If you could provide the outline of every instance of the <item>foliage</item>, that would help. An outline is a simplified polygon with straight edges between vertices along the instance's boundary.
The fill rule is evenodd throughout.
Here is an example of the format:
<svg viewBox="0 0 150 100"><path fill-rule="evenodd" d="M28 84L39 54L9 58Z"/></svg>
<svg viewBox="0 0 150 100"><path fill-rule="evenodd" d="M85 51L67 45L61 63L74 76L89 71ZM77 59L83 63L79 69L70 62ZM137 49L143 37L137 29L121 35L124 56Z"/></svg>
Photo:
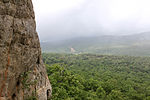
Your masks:
<svg viewBox="0 0 150 100"><path fill-rule="evenodd" d="M26 72L25 72L21 74L21 79L22 77L21 81L23 88L22 86L23 90L27 89L30 90L31 86L36 85L37 81L35 80L31 80L33 81L29 80L29 75L31 72L32 71L28 71ZM32 91L32 95L31 96L27 96L29 97L25 100L37 100L37 98L36 91Z"/></svg>
<svg viewBox="0 0 150 100"><path fill-rule="evenodd" d="M35 92L32 92L32 95L27 98L26 100L37 100L37 96Z"/></svg>
<svg viewBox="0 0 150 100"><path fill-rule="evenodd" d="M47 67L47 72L53 88L53 91L52 96L53 94L52 100L149 100L150 96L150 58L148 57L141 57L119 56L109 56L105 55L83 54L78 55L66 54L43 54L43 60Z"/></svg>

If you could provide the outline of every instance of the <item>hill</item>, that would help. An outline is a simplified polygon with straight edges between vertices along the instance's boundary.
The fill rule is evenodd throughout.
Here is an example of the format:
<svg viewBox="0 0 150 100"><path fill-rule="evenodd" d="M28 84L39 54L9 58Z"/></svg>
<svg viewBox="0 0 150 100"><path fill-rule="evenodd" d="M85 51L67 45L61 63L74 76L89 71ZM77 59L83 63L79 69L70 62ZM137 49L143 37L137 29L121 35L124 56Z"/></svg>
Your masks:
<svg viewBox="0 0 150 100"><path fill-rule="evenodd" d="M73 38L65 40L50 42L41 42L41 45L43 52L63 53L71 53L71 50L69 49L74 48L76 51L76 53L88 53L113 55L124 55L141 56L150 56L150 32L144 32L146 33L141 33L132 35L116 36L110 35L106 35L94 37L83 37Z"/></svg>

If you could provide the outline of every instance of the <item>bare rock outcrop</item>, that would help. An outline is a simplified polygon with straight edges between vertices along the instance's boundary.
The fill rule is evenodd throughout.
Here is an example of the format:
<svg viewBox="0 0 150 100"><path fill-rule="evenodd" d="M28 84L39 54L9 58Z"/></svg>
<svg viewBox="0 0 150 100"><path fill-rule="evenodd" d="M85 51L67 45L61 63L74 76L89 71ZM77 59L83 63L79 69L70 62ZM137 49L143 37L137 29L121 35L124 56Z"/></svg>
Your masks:
<svg viewBox="0 0 150 100"><path fill-rule="evenodd" d="M32 1L30 0L0 0L0 100L22 100L31 99L36 97L37 99L38 100L47 100L51 95L51 90L52 92L51 86L48 79L45 67L42 61L40 44L36 30L35 18L33 8Z"/></svg>

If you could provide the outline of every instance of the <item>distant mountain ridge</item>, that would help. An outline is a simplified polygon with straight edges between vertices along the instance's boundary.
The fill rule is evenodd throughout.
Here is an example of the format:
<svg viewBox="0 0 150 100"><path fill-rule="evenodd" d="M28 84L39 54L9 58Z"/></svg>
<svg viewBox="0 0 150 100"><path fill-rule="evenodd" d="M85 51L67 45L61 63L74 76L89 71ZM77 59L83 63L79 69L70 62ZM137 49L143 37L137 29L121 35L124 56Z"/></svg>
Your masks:
<svg viewBox="0 0 150 100"><path fill-rule="evenodd" d="M150 32L144 32L142 33L130 35L118 36L110 35L106 35L94 37L82 37L69 39L55 42L41 42L41 44L43 52L47 52L62 53L71 53L70 48L74 48L76 51L76 53L95 53L100 54L117 55L123 55L140 56L150 56Z"/></svg>

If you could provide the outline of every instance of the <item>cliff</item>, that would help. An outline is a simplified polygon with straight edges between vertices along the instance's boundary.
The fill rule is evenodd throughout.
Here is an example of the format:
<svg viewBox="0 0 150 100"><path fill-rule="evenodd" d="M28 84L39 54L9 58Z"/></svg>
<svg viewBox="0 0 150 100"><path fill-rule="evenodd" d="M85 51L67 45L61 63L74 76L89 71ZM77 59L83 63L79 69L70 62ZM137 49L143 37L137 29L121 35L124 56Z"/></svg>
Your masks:
<svg viewBox="0 0 150 100"><path fill-rule="evenodd" d="M30 0L0 0L0 100L25 100L31 98L36 98L39 100L47 100L51 95L51 86L50 84L47 76L45 67L42 61L40 44L36 30L35 18L33 8L32 1Z"/></svg>

